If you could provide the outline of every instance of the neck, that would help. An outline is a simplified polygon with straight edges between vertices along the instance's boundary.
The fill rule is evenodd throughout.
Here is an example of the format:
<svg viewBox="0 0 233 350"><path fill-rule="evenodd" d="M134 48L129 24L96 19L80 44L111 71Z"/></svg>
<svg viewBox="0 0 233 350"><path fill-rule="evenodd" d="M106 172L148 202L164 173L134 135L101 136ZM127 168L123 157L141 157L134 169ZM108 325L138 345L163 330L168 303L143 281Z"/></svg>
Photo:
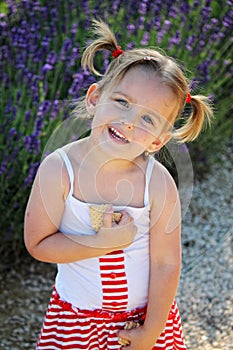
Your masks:
<svg viewBox="0 0 233 350"><path fill-rule="evenodd" d="M91 164L91 167L97 169L102 168L108 171L120 172L133 170L136 166L142 166L142 163L145 163L145 161L141 155L138 157L134 159L120 158L114 158L106 153L105 153L95 145L93 146L90 138L87 138L85 143L84 146L84 156L83 161L87 164Z"/></svg>

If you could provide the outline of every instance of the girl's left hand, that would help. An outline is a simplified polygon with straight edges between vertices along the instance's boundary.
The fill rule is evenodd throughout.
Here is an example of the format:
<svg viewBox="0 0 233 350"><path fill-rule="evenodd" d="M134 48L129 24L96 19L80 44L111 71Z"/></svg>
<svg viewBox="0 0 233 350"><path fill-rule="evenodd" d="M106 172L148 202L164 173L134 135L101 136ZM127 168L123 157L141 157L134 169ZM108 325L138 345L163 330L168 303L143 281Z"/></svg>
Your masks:
<svg viewBox="0 0 233 350"><path fill-rule="evenodd" d="M122 349L126 348L128 350L151 350L156 342L154 334L150 334L146 333L144 328L143 327L143 326L138 327L140 328L136 328L129 330L121 330L118 335L119 335L119 338L127 339L130 343L130 345L125 346L127 347L122 347Z"/></svg>

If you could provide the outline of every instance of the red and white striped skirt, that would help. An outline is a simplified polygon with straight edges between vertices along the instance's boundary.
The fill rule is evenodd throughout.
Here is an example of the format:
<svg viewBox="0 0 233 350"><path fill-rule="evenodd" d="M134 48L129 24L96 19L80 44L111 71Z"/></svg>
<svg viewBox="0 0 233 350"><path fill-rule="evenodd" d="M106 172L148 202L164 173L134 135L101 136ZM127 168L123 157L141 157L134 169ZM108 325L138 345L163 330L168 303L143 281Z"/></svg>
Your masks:
<svg viewBox="0 0 233 350"><path fill-rule="evenodd" d="M136 321L143 322L146 311L145 309L138 309L128 312L116 312L100 310L80 310L68 303L60 299L58 293L54 289L49 305L41 332L36 346L36 350L77 350L81 349L90 350L118 350L122 349L118 342L118 332L123 329L127 321ZM164 330L161 334L152 350L182 350L186 349L183 338L182 327L179 313L176 302L174 301L170 311L168 319Z"/></svg>

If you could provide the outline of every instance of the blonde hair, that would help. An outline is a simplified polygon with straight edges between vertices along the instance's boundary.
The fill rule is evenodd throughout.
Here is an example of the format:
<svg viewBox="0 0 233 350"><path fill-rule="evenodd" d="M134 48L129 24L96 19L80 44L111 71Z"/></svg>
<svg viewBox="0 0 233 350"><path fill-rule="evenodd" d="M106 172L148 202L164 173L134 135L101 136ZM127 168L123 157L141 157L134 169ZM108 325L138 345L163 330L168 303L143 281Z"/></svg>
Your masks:
<svg viewBox="0 0 233 350"><path fill-rule="evenodd" d="M183 72L176 61L170 57L166 56L160 49L144 48L137 48L125 51L110 63L104 75L100 74L94 66L94 58L97 51L106 50L113 52L119 48L115 35L104 22L93 20L94 32L97 38L86 48L83 54L81 63L83 68L88 69L93 73L102 77L98 82L100 94L103 90L108 89L121 80L128 70L138 65L149 72L154 71L159 76L166 85L170 87L177 97L179 108L179 112L175 119L177 120L185 105L187 95L189 91L188 81ZM180 142L185 142L192 141L197 138L203 128L205 121L210 124L213 113L209 99L201 95L193 95L190 102L192 111L181 126L173 131L173 137ZM83 112L84 108L84 99L77 105L76 112Z"/></svg>

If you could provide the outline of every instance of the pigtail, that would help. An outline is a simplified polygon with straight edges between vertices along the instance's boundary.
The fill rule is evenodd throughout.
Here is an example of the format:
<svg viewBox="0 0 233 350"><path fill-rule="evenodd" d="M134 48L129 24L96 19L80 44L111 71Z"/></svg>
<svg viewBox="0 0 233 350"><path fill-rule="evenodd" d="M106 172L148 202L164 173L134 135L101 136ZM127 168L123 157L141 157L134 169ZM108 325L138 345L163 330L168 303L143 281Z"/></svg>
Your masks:
<svg viewBox="0 0 233 350"><path fill-rule="evenodd" d="M82 57L81 64L84 70L87 68L96 75L101 76L101 74L95 69L94 64L94 57L96 52L100 50L108 50L112 52L117 49L118 45L117 46L117 41L115 36L109 28L105 23L101 21L93 20L94 33L97 37L97 39L92 42L85 50Z"/></svg>
<svg viewBox="0 0 233 350"><path fill-rule="evenodd" d="M213 115L213 112L209 98L201 95L192 96L190 101L190 105L192 109L192 112L183 126L176 130L173 135L180 143L188 142L193 141L197 138L203 129L206 124L210 126Z"/></svg>

